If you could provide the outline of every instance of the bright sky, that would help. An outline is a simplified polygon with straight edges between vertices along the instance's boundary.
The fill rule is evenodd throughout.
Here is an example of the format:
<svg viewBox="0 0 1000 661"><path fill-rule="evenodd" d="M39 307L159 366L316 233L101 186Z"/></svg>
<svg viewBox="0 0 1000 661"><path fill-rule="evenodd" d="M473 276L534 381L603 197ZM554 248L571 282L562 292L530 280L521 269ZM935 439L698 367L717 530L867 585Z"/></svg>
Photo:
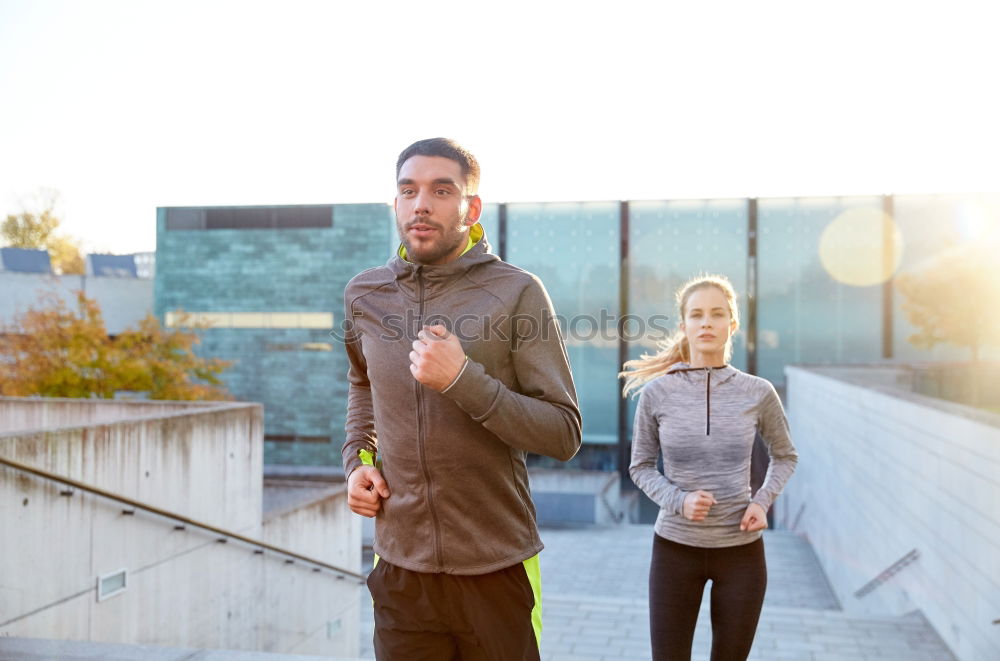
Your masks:
<svg viewBox="0 0 1000 661"><path fill-rule="evenodd" d="M336 2L0 0L0 213L17 211L21 199L44 187L60 190L66 230L83 239L87 250L129 252L155 249L155 206L390 201L397 153L415 139L445 134L467 144L483 165L482 195L486 201L618 199L1000 191L1000 95L995 93L1000 44L989 2L752 2L456 2Z"/></svg>

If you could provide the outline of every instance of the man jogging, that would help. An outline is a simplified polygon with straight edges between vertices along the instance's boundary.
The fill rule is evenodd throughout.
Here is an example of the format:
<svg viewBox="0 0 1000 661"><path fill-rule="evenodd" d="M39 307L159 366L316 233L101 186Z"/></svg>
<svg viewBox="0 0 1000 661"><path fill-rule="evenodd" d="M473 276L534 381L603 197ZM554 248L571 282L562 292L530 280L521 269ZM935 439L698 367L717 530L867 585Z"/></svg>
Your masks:
<svg viewBox="0 0 1000 661"><path fill-rule="evenodd" d="M345 292L346 344L350 367L347 423L343 457L352 511L376 519L376 566L367 579L375 610L375 653L379 661L500 661L537 660L541 627L538 555L541 549L524 457L528 451L567 461L581 444L581 417L562 336L547 293L537 277L500 260L490 249L479 220L483 205L477 194L480 168L473 155L451 140L437 138L416 142L401 153L396 165L397 189L394 206L401 247L385 266L366 270L351 280Z"/></svg>

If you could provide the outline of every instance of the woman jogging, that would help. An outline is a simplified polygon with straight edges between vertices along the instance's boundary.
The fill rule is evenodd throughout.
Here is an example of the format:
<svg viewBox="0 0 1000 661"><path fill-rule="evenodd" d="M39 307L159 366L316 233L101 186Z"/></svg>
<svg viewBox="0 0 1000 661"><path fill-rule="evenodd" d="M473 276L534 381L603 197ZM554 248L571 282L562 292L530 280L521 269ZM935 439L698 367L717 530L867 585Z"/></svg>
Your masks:
<svg viewBox="0 0 1000 661"><path fill-rule="evenodd" d="M782 406L773 386L764 379L744 373L728 364L732 350L731 337L739 327L735 290L724 276L703 276L690 281L677 292L679 331L657 354L626 362L624 395L642 390L635 418L630 474L637 486L661 508L656 521L649 581L651 643L654 661L689 660L697 617L706 581L711 580L712 661L745 660L751 649L768 580L761 531L767 527L766 512L793 472L797 459ZM771 460L762 487L750 497L750 458L756 432L763 437ZM663 472L657 470L657 459L662 452Z"/></svg>

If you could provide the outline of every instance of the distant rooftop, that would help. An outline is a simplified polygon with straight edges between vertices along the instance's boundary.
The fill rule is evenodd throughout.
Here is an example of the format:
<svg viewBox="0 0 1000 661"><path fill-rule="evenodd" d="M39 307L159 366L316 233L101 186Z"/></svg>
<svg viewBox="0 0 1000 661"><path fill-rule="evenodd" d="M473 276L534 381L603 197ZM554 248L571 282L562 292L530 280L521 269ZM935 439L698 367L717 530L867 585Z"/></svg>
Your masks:
<svg viewBox="0 0 1000 661"><path fill-rule="evenodd" d="M137 278L138 274L135 256L131 254L126 255L96 254L88 254L88 275L107 277L122 277Z"/></svg>
<svg viewBox="0 0 1000 661"><path fill-rule="evenodd" d="M155 252L142 252L140 253L115 255L111 254L93 253L86 255L86 274L90 276L126 278L153 279L155 272ZM54 274L48 250L42 250L2 247L0 251L0 272L34 274Z"/></svg>
<svg viewBox="0 0 1000 661"><path fill-rule="evenodd" d="M50 257L46 250L37 250L6 247L0 249L0 271L28 273L41 273L46 274L52 272Z"/></svg>

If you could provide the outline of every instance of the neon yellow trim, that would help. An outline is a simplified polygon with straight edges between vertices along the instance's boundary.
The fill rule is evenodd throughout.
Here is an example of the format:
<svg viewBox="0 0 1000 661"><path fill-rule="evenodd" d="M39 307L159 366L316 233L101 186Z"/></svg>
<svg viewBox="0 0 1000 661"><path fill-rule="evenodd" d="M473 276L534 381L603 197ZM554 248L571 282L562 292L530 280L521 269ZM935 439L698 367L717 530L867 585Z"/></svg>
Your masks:
<svg viewBox="0 0 1000 661"><path fill-rule="evenodd" d="M472 226L469 231L469 241L466 248L462 253L463 255L467 252L477 243L483 238L485 232L481 224L478 222Z"/></svg>
<svg viewBox="0 0 1000 661"><path fill-rule="evenodd" d="M371 466L375 467L375 458L373 454L369 450L365 449L358 450L358 455L363 465Z"/></svg>
<svg viewBox="0 0 1000 661"><path fill-rule="evenodd" d="M542 608L541 585L541 579L539 555L536 555L523 561L523 565L534 595L534 606L531 612L532 625L535 633L537 643L540 649L542 628Z"/></svg>
<svg viewBox="0 0 1000 661"><path fill-rule="evenodd" d="M463 255L467 252L477 243L481 240L484 234L484 230L478 222L469 229L469 235L467 244L465 248L459 256ZM405 261L409 261L407 256L407 252L404 245L401 243L397 251L398 256Z"/></svg>
<svg viewBox="0 0 1000 661"><path fill-rule="evenodd" d="M528 579L531 586L534 598L534 605L531 612L532 625L536 639L536 643L540 650L542 629L542 612L541 579L539 556L538 554L523 561L523 565ZM373 569L378 565L380 558L378 554L374 554Z"/></svg>
<svg viewBox="0 0 1000 661"><path fill-rule="evenodd" d="M378 554L374 554L373 566L373 570L378 564L380 558L379 558ZM374 607L374 597L372 595L371 601L373 609Z"/></svg>

